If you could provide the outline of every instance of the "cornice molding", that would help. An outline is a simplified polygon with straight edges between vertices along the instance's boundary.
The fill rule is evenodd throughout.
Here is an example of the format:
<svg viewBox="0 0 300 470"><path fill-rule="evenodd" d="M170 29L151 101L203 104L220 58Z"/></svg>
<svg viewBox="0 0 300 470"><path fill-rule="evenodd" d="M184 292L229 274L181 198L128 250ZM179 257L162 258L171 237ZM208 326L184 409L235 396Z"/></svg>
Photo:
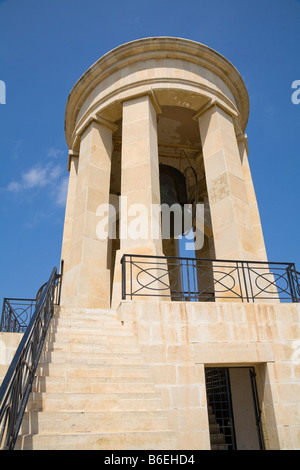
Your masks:
<svg viewBox="0 0 300 470"><path fill-rule="evenodd" d="M187 39L167 37L154 37L141 39L124 44L112 50L104 55L88 69L76 83L71 91L66 105L65 124L66 137L69 147L72 146L71 140L77 137L74 134L75 124L83 104L95 88L106 78L112 74L126 67L144 60L159 59L179 59L182 63L191 62L200 66L212 72L222 80L234 97L240 117L242 130L245 130L247 123L249 111L249 102L248 93L242 78L236 68L223 56L209 47L197 42ZM159 106L155 99L152 101L157 112L159 112Z"/></svg>

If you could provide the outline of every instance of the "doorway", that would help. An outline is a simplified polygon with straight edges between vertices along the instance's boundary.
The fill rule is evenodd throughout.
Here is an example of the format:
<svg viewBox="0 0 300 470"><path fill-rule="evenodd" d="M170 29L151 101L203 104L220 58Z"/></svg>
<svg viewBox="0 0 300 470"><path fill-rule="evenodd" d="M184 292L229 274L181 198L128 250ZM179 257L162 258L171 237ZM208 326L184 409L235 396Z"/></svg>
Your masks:
<svg viewBox="0 0 300 470"><path fill-rule="evenodd" d="M254 367L207 367L205 370L209 425L211 445L211 450L264 450L264 443L261 422L261 415L258 397L256 381L256 376Z"/></svg>

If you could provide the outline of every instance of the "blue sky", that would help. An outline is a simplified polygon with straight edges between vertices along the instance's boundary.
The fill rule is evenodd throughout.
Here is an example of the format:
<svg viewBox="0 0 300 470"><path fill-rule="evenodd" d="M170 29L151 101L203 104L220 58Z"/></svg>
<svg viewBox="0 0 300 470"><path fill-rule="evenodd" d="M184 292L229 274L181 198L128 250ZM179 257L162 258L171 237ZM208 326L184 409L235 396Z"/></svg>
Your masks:
<svg viewBox="0 0 300 470"><path fill-rule="evenodd" d="M64 115L66 102L71 89L80 76L105 53L123 43L144 37L157 36L176 36L198 41L214 49L231 61L241 74L248 89L250 100L250 115L247 130L249 142L249 158L260 211L269 261L294 261L300 271L299 227L300 173L300 106L292 103L292 82L300 79L299 45L300 41L300 0L158 0L135 0L107 2L96 0L0 0L0 79L6 84L6 104L0 104L0 215L1 219L0 240L0 297L32 297L49 276L53 266L59 266L63 224L67 176L67 147L64 135Z"/></svg>

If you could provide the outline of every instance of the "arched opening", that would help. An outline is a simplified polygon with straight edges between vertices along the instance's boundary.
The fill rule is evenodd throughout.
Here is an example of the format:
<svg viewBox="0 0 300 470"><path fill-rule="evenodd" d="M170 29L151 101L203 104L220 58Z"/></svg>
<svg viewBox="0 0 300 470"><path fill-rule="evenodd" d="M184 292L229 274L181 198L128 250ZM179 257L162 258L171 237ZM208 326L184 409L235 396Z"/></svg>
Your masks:
<svg viewBox="0 0 300 470"><path fill-rule="evenodd" d="M177 257L181 260L169 260L170 281L175 278L174 284L176 284L174 300L198 300L197 293L205 289L205 284L211 285L211 267L209 263L201 268L200 276L196 263L185 258L199 258L214 259L214 248L203 159L201 142L198 122L193 119L194 111L190 109L177 106L163 106L162 111L158 118L158 139L160 178L161 205L166 204L170 206L177 204L177 211L170 212L172 226L168 237L168 224L166 232L162 219L162 243L164 255L168 257ZM199 227L196 218L196 206L203 214ZM182 222L178 228L178 221ZM177 227L175 227L177 216Z"/></svg>

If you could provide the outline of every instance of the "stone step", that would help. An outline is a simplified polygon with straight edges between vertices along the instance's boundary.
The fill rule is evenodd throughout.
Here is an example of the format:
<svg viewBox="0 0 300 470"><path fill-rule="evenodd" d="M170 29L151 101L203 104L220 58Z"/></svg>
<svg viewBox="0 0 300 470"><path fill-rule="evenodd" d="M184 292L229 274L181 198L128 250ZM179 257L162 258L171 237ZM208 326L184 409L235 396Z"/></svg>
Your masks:
<svg viewBox="0 0 300 470"><path fill-rule="evenodd" d="M228 449L228 445L226 444L212 444L211 446L211 450L217 451L219 450L223 450L227 451Z"/></svg>
<svg viewBox="0 0 300 470"><path fill-rule="evenodd" d="M153 383L144 381L131 381L129 380L120 382L116 381L104 382L100 378L100 381L95 378L91 378L87 379L86 377L82 378L78 377L73 378L43 377L37 377L33 385L33 392L49 392L51 393L56 392L89 393L103 393L126 392L126 393L133 392L153 392L155 389Z"/></svg>
<svg viewBox="0 0 300 470"><path fill-rule="evenodd" d="M19 437L17 441L16 450L22 449L47 450L131 450L137 449L144 450L149 450L153 449L158 450L171 449L176 449L176 441L174 433L169 431L146 431L142 432L138 432L114 433L82 433L50 434L31 434Z"/></svg>
<svg viewBox="0 0 300 470"><path fill-rule="evenodd" d="M216 423L210 423L209 426L210 433L211 435L214 434L219 434L220 432L220 425Z"/></svg>
<svg viewBox="0 0 300 470"><path fill-rule="evenodd" d="M226 444L226 441L224 435L221 433L215 433L210 435L211 443L212 445L217 444Z"/></svg>
<svg viewBox="0 0 300 470"><path fill-rule="evenodd" d="M86 324L84 326L76 323L72 324L52 324L48 331L48 337L55 334L62 335L78 335L82 337L88 336L88 335L93 337L96 336L102 337L115 336L119 336L122 338L125 336L134 336L134 332L132 328L127 327L108 325L110 324L103 325L99 325L91 323L90 325Z"/></svg>
<svg viewBox="0 0 300 470"><path fill-rule="evenodd" d="M56 434L59 428L59 433L65 433L72 432L83 433L92 431L97 433L112 432L139 431L152 430L150 429L163 430L168 430L168 421L167 417L164 413L150 410L136 411L111 411L88 412L79 412L75 411L61 412L39 412L33 411L25 413L19 434L33 434L37 433L44 434Z"/></svg>
<svg viewBox="0 0 300 470"><path fill-rule="evenodd" d="M101 365L106 364L106 365L121 364L132 364L134 365L143 364L143 359L141 355L134 352L129 351L125 353L105 353L79 352L75 352L71 351L68 353L61 351L55 351L51 352L47 351L43 351L41 355L41 362L56 364L54 363L83 364L97 364Z"/></svg>
<svg viewBox="0 0 300 470"><path fill-rule="evenodd" d="M119 325L123 325L123 321L119 318L115 312L113 314L88 312L67 314L62 312L60 312L53 315L53 321L57 320L68 321L74 321L94 322L105 323L105 322L114 324Z"/></svg>
<svg viewBox="0 0 300 470"><path fill-rule="evenodd" d="M115 335L122 337L127 336L134 336L132 329L131 327L109 325L105 323L99 325L91 323L90 325L85 322L79 323L75 322L71 324L56 324L54 321L49 330L49 334L58 333L78 333L83 336L88 335L108 336Z"/></svg>
<svg viewBox="0 0 300 470"><path fill-rule="evenodd" d="M65 332L59 331L56 333L47 334L46 343L54 343L54 342L58 344L62 343L83 344L98 344L121 345L126 347L128 345L137 345L137 341L135 336L125 335L126 336L110 335L103 335L95 333L91 335L83 334L76 332Z"/></svg>
<svg viewBox="0 0 300 470"><path fill-rule="evenodd" d="M84 334L79 331L63 330L58 329L57 331L48 333L46 340L46 342L55 342L59 343L66 342L78 343L103 344L118 344L120 345L137 344L136 338L133 334L121 335L114 334L105 335L95 331L89 334L85 332Z"/></svg>
<svg viewBox="0 0 300 470"><path fill-rule="evenodd" d="M50 375L53 377L102 377L106 378L113 377L131 377L135 378L142 377L149 377L149 368L146 366L138 364L110 364L109 366L106 364L83 364L61 363L44 363L40 362L37 371L37 375Z"/></svg>
<svg viewBox="0 0 300 470"><path fill-rule="evenodd" d="M107 323L120 326L123 325L122 321L117 317L116 313L112 314L97 314L88 312L90 313L85 313L79 314L81 313L69 314L70 315L59 313L53 316L53 322L59 321L66 322L76 322L97 323L102 324Z"/></svg>
<svg viewBox="0 0 300 470"><path fill-rule="evenodd" d="M152 410L161 409L161 397L158 393L152 392L129 393L125 392L113 393L49 393L32 392L29 399L27 407L28 410L43 411L101 411L109 409L112 410Z"/></svg>
<svg viewBox="0 0 300 470"><path fill-rule="evenodd" d="M63 322L78 322L93 323L97 323L101 324L108 323L114 324L120 326L124 324L117 315L115 311L106 312L102 311L97 312L90 310L83 312L78 311L76 312L70 312L59 310L53 315L52 322L62 321Z"/></svg>
<svg viewBox="0 0 300 470"><path fill-rule="evenodd" d="M95 342L91 344L89 341L82 338L82 340L78 339L77 341L71 342L66 339L65 341L61 341L47 342L44 346L44 351L51 352L57 351L74 352L89 352L96 353L100 354L109 352L114 354L121 353L121 354L134 352L135 353L139 353L139 347L135 344L121 344L115 343L111 344L104 341L100 342Z"/></svg>
<svg viewBox="0 0 300 470"><path fill-rule="evenodd" d="M129 336L107 336L95 335L92 337L88 335L58 333L48 337L47 338L44 345L44 350L52 350L60 348L66 350L70 349L70 347L75 348L80 348L84 349L89 347L96 350L105 350L105 348L110 351L119 349L140 351L139 347L136 341L131 340L136 338ZM130 341L123 341L127 339L128 337Z"/></svg>
<svg viewBox="0 0 300 470"><path fill-rule="evenodd" d="M117 318L116 310L112 309L98 308L83 308L67 307L59 306L55 308L55 315L53 316L61 316L68 317L72 316L85 317L94 317L94 316L106 318L108 317Z"/></svg>
<svg viewBox="0 0 300 470"><path fill-rule="evenodd" d="M116 318L106 318L106 319L95 316L96 317L89 317L85 318L81 317L68 317L56 316L58 317L53 317L52 322L52 326L59 326L74 327L79 326L92 327L94 326L98 328L105 327L116 329L120 329L129 330L131 326L122 324L121 321Z"/></svg>

